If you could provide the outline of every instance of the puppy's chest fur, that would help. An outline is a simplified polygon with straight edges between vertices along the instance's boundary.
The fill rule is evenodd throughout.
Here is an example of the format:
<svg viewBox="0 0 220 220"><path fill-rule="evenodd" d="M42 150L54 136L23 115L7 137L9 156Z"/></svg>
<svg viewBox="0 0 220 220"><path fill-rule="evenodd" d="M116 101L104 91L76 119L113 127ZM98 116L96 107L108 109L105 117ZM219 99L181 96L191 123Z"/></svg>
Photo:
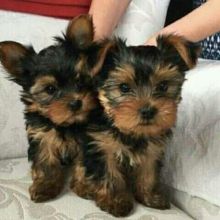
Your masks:
<svg viewBox="0 0 220 220"><path fill-rule="evenodd" d="M164 149L165 137L155 139L149 138L143 136L139 137L135 137L131 135L126 135L114 129L109 129L109 130L98 132L92 132L88 133L88 137L89 142L83 146L84 158L84 164L86 168L86 172L87 176L92 176L95 178L102 178L106 173L104 171L106 167L109 172L114 174L115 170L119 170L127 176L131 174L135 169L140 168L149 160L160 160Z"/></svg>
<svg viewBox="0 0 220 220"><path fill-rule="evenodd" d="M52 164L56 163L58 158L60 160L59 162L63 165L70 165L75 157L77 156L79 149L78 142L77 144L76 137L77 133L84 129L83 125L81 126L72 125L72 126L63 127L57 126L48 119L42 116L37 113L28 113L28 111L25 115L26 119L26 126L29 143L28 156L29 161L35 161L39 155L42 158L47 158L49 163Z"/></svg>

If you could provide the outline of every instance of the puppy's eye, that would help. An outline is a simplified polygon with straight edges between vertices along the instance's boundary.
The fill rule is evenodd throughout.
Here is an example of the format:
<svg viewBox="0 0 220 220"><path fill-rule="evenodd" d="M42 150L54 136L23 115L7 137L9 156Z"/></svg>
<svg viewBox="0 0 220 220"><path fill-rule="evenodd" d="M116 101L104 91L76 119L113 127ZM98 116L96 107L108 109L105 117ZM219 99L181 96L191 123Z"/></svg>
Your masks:
<svg viewBox="0 0 220 220"><path fill-rule="evenodd" d="M49 95L53 95L57 90L57 88L56 87L52 85L48 85L45 89L45 90Z"/></svg>
<svg viewBox="0 0 220 220"><path fill-rule="evenodd" d="M167 81L163 81L159 83L156 88L156 91L161 92L166 92L168 89L168 82Z"/></svg>
<svg viewBox="0 0 220 220"><path fill-rule="evenodd" d="M121 83L119 86L120 91L124 93L126 93L130 92L131 88L130 87L127 83Z"/></svg>

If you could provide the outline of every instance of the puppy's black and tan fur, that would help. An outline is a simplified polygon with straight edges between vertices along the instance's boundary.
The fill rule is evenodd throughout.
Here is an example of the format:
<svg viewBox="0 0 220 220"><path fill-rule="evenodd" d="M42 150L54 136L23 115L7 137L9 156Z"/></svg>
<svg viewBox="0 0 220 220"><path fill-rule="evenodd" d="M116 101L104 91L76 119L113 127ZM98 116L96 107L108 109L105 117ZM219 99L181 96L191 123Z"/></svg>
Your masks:
<svg viewBox="0 0 220 220"><path fill-rule="evenodd" d="M93 26L91 17L83 15L76 18L70 22L63 38L56 38L56 44L36 53L32 47L27 47L17 42L7 41L0 43L0 61L9 74L11 79L22 86L21 100L25 105L25 115L29 145L28 156L32 163L32 175L33 183L29 190L31 199L38 203L53 198L59 194L63 188L65 177L66 165L71 165L79 150L75 137L77 133L83 131L86 124L91 118L94 119L97 112L97 103L96 96L93 91L92 75L101 67L100 61L102 61L101 55L104 50L104 43L97 44L93 42Z"/></svg>
<svg viewBox="0 0 220 220"><path fill-rule="evenodd" d="M133 207L133 200L135 199L146 206L161 209L169 208L169 203L160 191L159 176L159 163L161 160L166 142L171 136L171 129L175 124L178 104L181 99L181 90L184 80L185 71L192 68L196 64L198 53L198 48L196 45L176 36L171 35L169 36L162 36L157 39L158 47L149 46L127 47L123 41L116 39L108 53L101 71L97 76L98 90L98 97L104 109L103 117L106 118L106 124L98 129L90 130L87 134L83 134L81 138L82 154L74 169L74 178L71 185L74 192L83 197L94 199L100 208L116 216L125 216L129 214Z"/></svg>

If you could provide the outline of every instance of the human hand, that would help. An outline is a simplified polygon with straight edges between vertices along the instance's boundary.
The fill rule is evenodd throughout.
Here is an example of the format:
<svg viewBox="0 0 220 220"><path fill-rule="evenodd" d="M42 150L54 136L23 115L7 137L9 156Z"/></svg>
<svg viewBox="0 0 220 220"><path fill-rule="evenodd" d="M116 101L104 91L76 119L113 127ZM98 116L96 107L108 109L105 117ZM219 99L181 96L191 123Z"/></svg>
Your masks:
<svg viewBox="0 0 220 220"><path fill-rule="evenodd" d="M157 46L157 42L156 39L157 36L153 36L147 40L144 45L151 46Z"/></svg>

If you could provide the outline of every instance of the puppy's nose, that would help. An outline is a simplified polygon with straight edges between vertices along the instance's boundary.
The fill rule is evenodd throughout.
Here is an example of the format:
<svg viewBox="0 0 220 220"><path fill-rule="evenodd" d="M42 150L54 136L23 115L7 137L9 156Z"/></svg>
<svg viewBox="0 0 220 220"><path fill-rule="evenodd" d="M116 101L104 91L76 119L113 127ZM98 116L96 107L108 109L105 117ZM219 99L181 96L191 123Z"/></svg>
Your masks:
<svg viewBox="0 0 220 220"><path fill-rule="evenodd" d="M157 109L154 107L148 106L146 106L140 109L140 112L142 119L149 120L153 118L156 114L157 113Z"/></svg>
<svg viewBox="0 0 220 220"><path fill-rule="evenodd" d="M82 106L82 101L80 100L74 100L69 103L69 104L72 111L76 111L80 109Z"/></svg>

